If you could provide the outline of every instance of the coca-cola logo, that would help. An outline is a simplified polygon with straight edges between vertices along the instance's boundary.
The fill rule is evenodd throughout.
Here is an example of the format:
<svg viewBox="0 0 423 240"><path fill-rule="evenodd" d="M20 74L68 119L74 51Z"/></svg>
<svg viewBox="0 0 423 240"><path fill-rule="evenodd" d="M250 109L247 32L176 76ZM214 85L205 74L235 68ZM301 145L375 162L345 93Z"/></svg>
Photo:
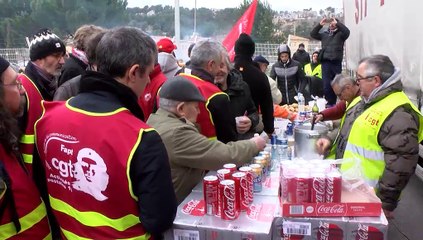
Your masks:
<svg viewBox="0 0 423 240"><path fill-rule="evenodd" d="M314 178L313 181L312 186L315 192L315 198L316 202L320 203L325 202L325 196L326 180L327 179L318 177L319 178ZM333 193L333 188L332 191Z"/></svg>
<svg viewBox="0 0 423 240"><path fill-rule="evenodd" d="M319 230L320 236L320 240L328 240L329 238L329 223L324 222L320 221L319 224Z"/></svg>
<svg viewBox="0 0 423 240"><path fill-rule="evenodd" d="M236 217L236 199L235 184L230 184L232 185L225 185L223 190L224 196L224 200L226 200L226 204L223 205L227 208L225 209L224 210L225 216L230 219L235 219Z"/></svg>
<svg viewBox="0 0 423 240"><path fill-rule="evenodd" d="M357 238L355 239L360 240L367 240L369 239L368 226L360 223L358 223L358 225Z"/></svg>
<svg viewBox="0 0 423 240"><path fill-rule="evenodd" d="M262 207L263 206L259 205L252 204L248 210L247 212L247 216L252 219L255 220L257 220Z"/></svg>
<svg viewBox="0 0 423 240"><path fill-rule="evenodd" d="M345 209L344 205L340 204L335 204L337 205L320 205L317 209L317 213L320 214L338 214L342 215L345 213Z"/></svg>
<svg viewBox="0 0 423 240"><path fill-rule="evenodd" d="M326 180L326 202L333 202L334 190L334 178L332 177L328 177Z"/></svg>
<svg viewBox="0 0 423 240"><path fill-rule="evenodd" d="M181 211L185 214L196 216L202 216L205 214L204 209L204 200L197 200L193 199L184 205L184 206Z"/></svg>
<svg viewBox="0 0 423 240"><path fill-rule="evenodd" d="M247 206L253 200L250 191L250 186L247 178L245 177L240 179L240 186L242 193L243 198L241 199L242 201L242 205Z"/></svg>

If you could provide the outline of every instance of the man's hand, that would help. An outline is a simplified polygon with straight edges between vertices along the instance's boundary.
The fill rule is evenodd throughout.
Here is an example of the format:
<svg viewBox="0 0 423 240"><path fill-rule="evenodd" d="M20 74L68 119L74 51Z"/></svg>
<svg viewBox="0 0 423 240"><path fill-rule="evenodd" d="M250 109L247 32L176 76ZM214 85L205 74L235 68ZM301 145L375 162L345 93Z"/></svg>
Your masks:
<svg viewBox="0 0 423 240"><path fill-rule="evenodd" d="M331 141L329 139L323 138L321 138L316 141L316 149L319 154L325 154L329 149L331 145Z"/></svg>
<svg viewBox="0 0 423 240"><path fill-rule="evenodd" d="M317 114L315 119L315 123L322 121L323 121L323 115L321 114Z"/></svg>
<svg viewBox="0 0 423 240"><path fill-rule="evenodd" d="M237 132L240 134L246 133L251 127L252 125L251 120L246 116L239 116L241 117L236 117L236 122Z"/></svg>
<svg viewBox="0 0 423 240"><path fill-rule="evenodd" d="M259 150L260 151L264 150L265 146L266 148L266 143L263 137L257 136L254 137L250 139L250 140L254 142L256 146Z"/></svg>
<svg viewBox="0 0 423 240"><path fill-rule="evenodd" d="M321 21L320 20L320 25L323 26L325 25L326 21L326 17L323 17Z"/></svg>
<svg viewBox="0 0 423 240"><path fill-rule="evenodd" d="M393 219L394 217L393 211L390 211L383 209L385 215L387 219Z"/></svg>

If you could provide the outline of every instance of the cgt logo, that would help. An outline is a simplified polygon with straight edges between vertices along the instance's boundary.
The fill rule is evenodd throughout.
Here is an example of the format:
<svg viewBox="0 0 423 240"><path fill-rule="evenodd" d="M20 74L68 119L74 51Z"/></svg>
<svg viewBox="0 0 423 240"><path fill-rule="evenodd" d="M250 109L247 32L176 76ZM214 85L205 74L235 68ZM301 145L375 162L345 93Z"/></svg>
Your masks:
<svg viewBox="0 0 423 240"><path fill-rule="evenodd" d="M51 161L52 166L59 171L60 175L63 177L73 177L72 171L73 173L74 169L72 162L69 159L68 162L63 161L56 158L53 158Z"/></svg>

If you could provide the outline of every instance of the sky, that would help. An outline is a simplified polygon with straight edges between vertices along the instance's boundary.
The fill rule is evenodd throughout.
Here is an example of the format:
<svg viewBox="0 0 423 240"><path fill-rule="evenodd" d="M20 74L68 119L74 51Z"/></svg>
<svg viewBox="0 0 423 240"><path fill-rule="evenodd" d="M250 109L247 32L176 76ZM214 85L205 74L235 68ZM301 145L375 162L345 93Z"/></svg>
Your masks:
<svg viewBox="0 0 423 240"><path fill-rule="evenodd" d="M342 0L267 0L272 9L276 11L292 11L306 9L311 8L316 11L327 8L327 7L342 8ZM197 9L202 7L216 9L231 8L238 7L244 0L178 0L181 7L194 8L195 1L197 1ZM174 6L176 0L127 0L128 4L128 7L143 7L146 5L157 5L161 4Z"/></svg>

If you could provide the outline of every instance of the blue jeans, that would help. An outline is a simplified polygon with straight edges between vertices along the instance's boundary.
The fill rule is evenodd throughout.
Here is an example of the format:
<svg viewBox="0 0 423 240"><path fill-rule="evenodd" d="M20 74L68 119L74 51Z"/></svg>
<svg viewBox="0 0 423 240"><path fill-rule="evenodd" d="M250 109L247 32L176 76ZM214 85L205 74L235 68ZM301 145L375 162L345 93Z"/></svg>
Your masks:
<svg viewBox="0 0 423 240"><path fill-rule="evenodd" d="M325 60L321 63L322 69L322 76L324 87L324 94L328 105L335 105L337 98L331 86L331 82L334 78L336 74L340 74L342 71L342 61L335 60L331 61L329 60Z"/></svg>

